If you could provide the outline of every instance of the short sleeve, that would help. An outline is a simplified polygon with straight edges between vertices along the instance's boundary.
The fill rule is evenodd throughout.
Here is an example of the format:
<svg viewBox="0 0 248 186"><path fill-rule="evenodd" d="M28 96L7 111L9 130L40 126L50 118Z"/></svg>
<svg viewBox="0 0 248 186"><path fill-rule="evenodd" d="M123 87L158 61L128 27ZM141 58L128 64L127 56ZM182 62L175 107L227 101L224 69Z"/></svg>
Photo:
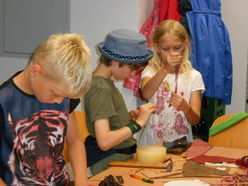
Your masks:
<svg viewBox="0 0 248 186"><path fill-rule="evenodd" d="M145 78L146 77L153 77L155 74L154 70L152 70L150 66L148 66L142 71L141 75L141 79Z"/></svg>
<svg viewBox="0 0 248 186"><path fill-rule="evenodd" d="M193 78L192 87L192 91L202 90L201 91L202 94L205 90L205 86L203 81L202 76L199 71L194 70L193 73Z"/></svg>
<svg viewBox="0 0 248 186"><path fill-rule="evenodd" d="M70 106L69 113L73 112L80 102L80 99L70 99Z"/></svg>
<svg viewBox="0 0 248 186"><path fill-rule="evenodd" d="M94 121L99 119L108 118L117 114L115 109L112 97L110 90L106 89L99 89L93 93L89 96L87 96L87 102L85 106L88 111L90 119L91 122L95 122Z"/></svg>

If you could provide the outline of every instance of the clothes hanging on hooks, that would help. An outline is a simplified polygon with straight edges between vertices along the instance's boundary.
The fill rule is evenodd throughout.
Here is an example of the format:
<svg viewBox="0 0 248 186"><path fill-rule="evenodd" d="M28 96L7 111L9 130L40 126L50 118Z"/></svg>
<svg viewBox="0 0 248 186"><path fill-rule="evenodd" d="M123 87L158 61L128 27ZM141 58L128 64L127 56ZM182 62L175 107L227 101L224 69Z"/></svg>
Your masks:
<svg viewBox="0 0 248 186"><path fill-rule="evenodd" d="M192 50L191 61L194 68L201 72L205 84L206 90L203 96L214 98L219 98L222 104L231 104L232 86L232 62L231 47L230 43L229 36L227 29L221 18L221 5L220 0L191 0L192 10L186 13L190 31L191 39Z"/></svg>

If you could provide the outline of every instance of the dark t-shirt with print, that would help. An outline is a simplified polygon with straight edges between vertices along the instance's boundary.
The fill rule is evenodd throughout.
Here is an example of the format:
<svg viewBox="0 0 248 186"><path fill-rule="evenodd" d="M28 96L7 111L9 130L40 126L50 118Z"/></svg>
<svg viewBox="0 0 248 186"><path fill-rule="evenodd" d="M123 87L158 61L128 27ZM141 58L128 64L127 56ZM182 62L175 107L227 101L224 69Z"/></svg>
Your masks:
<svg viewBox="0 0 248 186"><path fill-rule="evenodd" d="M69 113L75 109L80 100L76 99L64 99L61 104L48 104L42 103L35 98L35 96L27 94L21 90L14 84L13 79L18 73L0 86L0 170L0 175L1 177L7 185L55 185L60 186L69 184L69 178L66 165L61 154L62 153L67 126Z"/></svg>

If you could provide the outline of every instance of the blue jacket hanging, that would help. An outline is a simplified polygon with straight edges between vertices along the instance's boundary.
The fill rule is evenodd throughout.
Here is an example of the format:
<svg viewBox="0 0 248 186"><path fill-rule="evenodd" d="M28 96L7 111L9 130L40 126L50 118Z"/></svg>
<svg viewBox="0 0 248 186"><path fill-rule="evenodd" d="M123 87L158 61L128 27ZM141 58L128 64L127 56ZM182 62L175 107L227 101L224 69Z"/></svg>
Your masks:
<svg viewBox="0 0 248 186"><path fill-rule="evenodd" d="M226 104L231 104L232 86L232 61L231 48L230 44L229 35L224 23L221 19L221 9L220 0L191 0L192 7L192 11L189 11L186 13L190 31L192 42L192 49L191 60L192 64L197 70L201 72L205 84L206 90L204 96L213 98L217 98L221 99L221 103Z"/></svg>

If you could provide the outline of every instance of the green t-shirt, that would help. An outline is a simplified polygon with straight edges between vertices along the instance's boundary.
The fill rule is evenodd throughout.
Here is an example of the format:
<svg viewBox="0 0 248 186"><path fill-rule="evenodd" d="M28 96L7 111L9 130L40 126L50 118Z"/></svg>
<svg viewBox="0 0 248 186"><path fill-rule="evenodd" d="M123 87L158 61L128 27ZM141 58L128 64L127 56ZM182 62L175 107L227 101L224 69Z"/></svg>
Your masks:
<svg viewBox="0 0 248 186"><path fill-rule="evenodd" d="M123 98L119 91L115 86L114 82L110 79L107 79L100 76L94 76L90 90L86 94L84 98L84 104L85 108L87 125L90 135L95 136L94 121L99 119L108 118L110 123L110 130L115 130L123 127L127 125L130 121L129 115ZM137 142L132 136L127 139L121 143L115 146L116 149L123 148L131 146Z"/></svg>

